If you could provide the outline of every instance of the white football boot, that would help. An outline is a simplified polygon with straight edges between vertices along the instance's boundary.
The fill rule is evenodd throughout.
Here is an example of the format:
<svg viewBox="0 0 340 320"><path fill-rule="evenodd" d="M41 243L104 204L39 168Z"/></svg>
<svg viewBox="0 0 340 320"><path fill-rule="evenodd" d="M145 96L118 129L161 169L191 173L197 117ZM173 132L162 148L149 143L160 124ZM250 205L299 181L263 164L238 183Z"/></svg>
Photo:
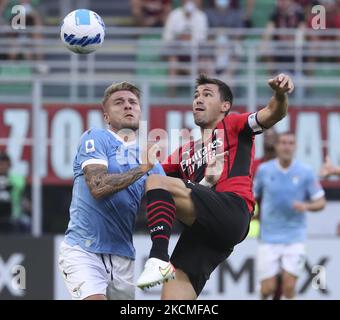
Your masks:
<svg viewBox="0 0 340 320"><path fill-rule="evenodd" d="M169 262L164 261L157 258L149 258L146 262L142 273L137 281L137 287L142 289L149 288L175 278L175 269L173 265Z"/></svg>

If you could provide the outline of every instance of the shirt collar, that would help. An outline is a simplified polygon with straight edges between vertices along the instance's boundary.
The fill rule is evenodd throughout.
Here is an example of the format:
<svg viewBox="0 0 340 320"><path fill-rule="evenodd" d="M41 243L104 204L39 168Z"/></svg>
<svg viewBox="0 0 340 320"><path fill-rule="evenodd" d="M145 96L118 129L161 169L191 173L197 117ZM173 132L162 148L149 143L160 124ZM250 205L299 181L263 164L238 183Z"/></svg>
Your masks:
<svg viewBox="0 0 340 320"><path fill-rule="evenodd" d="M126 142L116 133L112 130L111 129L107 129L113 136L125 146L129 146L134 145L136 144L136 140L130 141L131 142Z"/></svg>
<svg viewBox="0 0 340 320"><path fill-rule="evenodd" d="M281 166L281 165L278 159L277 158L275 162L277 167L281 172L286 173L288 172L290 168L292 168L293 165L295 162L294 158L293 160L289 166L285 168Z"/></svg>

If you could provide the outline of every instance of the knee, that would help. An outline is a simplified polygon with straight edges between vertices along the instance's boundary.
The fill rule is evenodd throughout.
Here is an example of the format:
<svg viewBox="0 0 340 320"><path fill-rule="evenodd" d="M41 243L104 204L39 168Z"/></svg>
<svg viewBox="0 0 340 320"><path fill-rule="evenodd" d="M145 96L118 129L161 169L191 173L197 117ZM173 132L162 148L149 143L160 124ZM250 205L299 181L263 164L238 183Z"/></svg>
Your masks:
<svg viewBox="0 0 340 320"><path fill-rule="evenodd" d="M146 183L145 185L146 191L159 188L164 189L166 188L166 184L165 181L164 176L157 174L153 174L147 177L149 178L146 179Z"/></svg>
<svg viewBox="0 0 340 320"><path fill-rule="evenodd" d="M197 295L189 278L185 272L177 268L176 273L176 278L165 283L164 284L162 289L161 300L197 300Z"/></svg>

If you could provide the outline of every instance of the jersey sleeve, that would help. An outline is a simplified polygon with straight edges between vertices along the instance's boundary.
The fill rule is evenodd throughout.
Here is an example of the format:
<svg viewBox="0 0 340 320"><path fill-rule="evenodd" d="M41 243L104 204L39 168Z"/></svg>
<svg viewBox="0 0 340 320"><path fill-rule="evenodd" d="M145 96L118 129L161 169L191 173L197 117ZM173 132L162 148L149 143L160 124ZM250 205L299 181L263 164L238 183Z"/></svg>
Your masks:
<svg viewBox="0 0 340 320"><path fill-rule="evenodd" d="M263 190L263 186L264 180L263 182L264 174L264 167L261 165L260 165L255 175L254 180L254 184L253 188L254 194L255 199L258 199L262 197Z"/></svg>
<svg viewBox="0 0 340 320"><path fill-rule="evenodd" d="M162 166L165 172L168 176L177 177L181 177L180 171L180 167L179 160L180 159L179 155L181 151L180 149L176 149L172 154L168 156L168 158L163 161Z"/></svg>
<svg viewBox="0 0 340 320"><path fill-rule="evenodd" d="M308 174L307 181L307 188L308 198L313 201L322 198L325 194L325 193L318 179L312 170L310 169Z"/></svg>
<svg viewBox="0 0 340 320"><path fill-rule="evenodd" d="M81 164L81 168L84 169L84 167L90 164L99 164L104 165L108 168L108 162L106 142L104 134L100 131L94 130L88 130L83 134L81 138L80 143L78 150L79 162Z"/></svg>
<svg viewBox="0 0 340 320"><path fill-rule="evenodd" d="M248 129L248 132L252 135L254 135L259 134L263 132L263 129L257 119L257 112L252 113L232 114L228 117L230 117L230 121L233 129L239 132L245 129Z"/></svg>

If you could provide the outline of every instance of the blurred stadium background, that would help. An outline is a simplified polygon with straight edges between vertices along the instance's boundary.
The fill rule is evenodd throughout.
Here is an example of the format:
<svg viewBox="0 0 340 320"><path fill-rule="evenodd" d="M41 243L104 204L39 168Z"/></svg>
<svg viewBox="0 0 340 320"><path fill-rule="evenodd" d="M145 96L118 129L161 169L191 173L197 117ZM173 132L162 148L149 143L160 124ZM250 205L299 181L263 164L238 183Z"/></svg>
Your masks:
<svg viewBox="0 0 340 320"><path fill-rule="evenodd" d="M223 19L216 18L215 1L196 1L208 20L208 28L201 41L184 37L178 40L175 47L169 46L164 25L170 11L181 5L181 0L90 0L76 1L66 0L46 1L42 0L22 1L0 1L0 150L7 152L11 159L11 171L17 193L13 200L13 217L17 224L13 232L0 234L0 299L69 299L68 295L56 268L56 249L67 226L72 184L72 164L79 138L84 130L93 126L103 126L100 103L104 88L114 81L130 80L140 86L143 92L142 105L144 119L148 120L149 128L194 128L190 107L195 77L202 71L219 77L231 85L235 96L234 111L254 110L268 102L271 92L266 83L273 74L283 71L292 75L296 88L290 99L289 116L275 127L279 131L290 129L296 133L298 146L297 157L310 165L318 172L325 155L329 154L334 164L340 165L340 1L332 0L317 1L301 0L231 0ZM308 260L298 286L298 299L339 299L340 293L338 270L340 265L340 179L322 181L328 201L325 211L308 216ZM201 299L259 299L255 257L257 242L255 229L253 236L240 245L232 257L215 271ZM77 8L89 8L102 16L106 24L106 37L103 47L95 53L83 56L72 54L64 48L59 38L59 23L66 14ZM142 209L137 221L135 243L137 251L136 275L140 272L150 245L144 222ZM11 284L13 265L24 265L26 272L26 290L15 290ZM15 4L24 4L26 9L26 29L12 29L11 21L15 15L11 11ZM313 30L312 6L320 4L326 11L326 29ZM317 265L325 266L327 283L323 290L312 287ZM137 292L137 299L158 299L160 292L157 288L146 293ZM256 157L260 158L263 153L263 137L258 135ZM289 11L291 19L282 18Z"/></svg>

